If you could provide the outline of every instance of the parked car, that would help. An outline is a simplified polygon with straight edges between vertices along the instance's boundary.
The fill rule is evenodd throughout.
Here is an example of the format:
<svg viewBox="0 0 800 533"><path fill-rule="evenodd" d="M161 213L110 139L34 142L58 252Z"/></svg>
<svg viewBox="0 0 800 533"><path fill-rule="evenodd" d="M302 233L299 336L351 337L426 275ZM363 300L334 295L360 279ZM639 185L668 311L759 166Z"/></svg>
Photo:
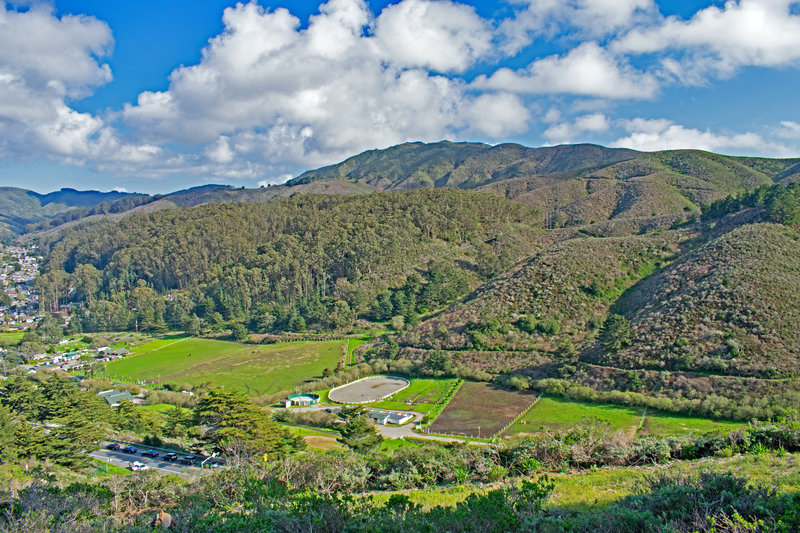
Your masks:
<svg viewBox="0 0 800 533"><path fill-rule="evenodd" d="M144 456L148 457L155 458L159 456L158 452L154 450L145 450L141 452L141 455Z"/></svg>
<svg viewBox="0 0 800 533"><path fill-rule="evenodd" d="M107 445L106 444L106 448L110 450L120 450L121 446L119 444L115 443L111 443Z"/></svg>
<svg viewBox="0 0 800 533"><path fill-rule="evenodd" d="M136 454L138 450L135 447L131 446L128 446L121 448L120 452L131 454Z"/></svg>
<svg viewBox="0 0 800 533"><path fill-rule="evenodd" d="M178 459L178 455L176 453L170 452L163 455L161 459L172 462L176 461Z"/></svg>
<svg viewBox="0 0 800 533"><path fill-rule="evenodd" d="M194 456L185 456L179 458L178 461L181 464L189 465L193 465L196 459Z"/></svg>
<svg viewBox="0 0 800 533"><path fill-rule="evenodd" d="M143 463L136 461L134 462L129 464L129 468L133 471L138 471L149 470L149 466Z"/></svg>

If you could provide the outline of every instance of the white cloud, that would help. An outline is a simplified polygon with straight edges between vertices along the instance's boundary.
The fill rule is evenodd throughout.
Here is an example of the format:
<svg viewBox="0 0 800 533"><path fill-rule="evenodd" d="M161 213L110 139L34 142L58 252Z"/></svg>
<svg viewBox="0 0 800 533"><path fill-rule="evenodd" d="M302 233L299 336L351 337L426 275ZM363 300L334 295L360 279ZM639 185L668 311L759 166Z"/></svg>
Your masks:
<svg viewBox="0 0 800 533"><path fill-rule="evenodd" d="M210 41L199 64L174 70L168 91L141 93L136 104L125 106L123 119L148 143L201 144L205 160L193 161L208 168L236 168L256 175L275 172L283 165L309 166L328 163L368 148L383 147L409 140L438 140L452 137L458 132L477 132L496 139L525 129L529 114L519 98L501 91L476 95L461 79L438 75L426 70L460 71L475 63L489 48L488 26L470 7L443 1L406 0L386 8L375 20L363 0L330 0L303 28L299 20L284 9L270 11L252 2L225 9L223 19L225 30ZM365 26L375 28L372 36Z"/></svg>
<svg viewBox="0 0 800 533"><path fill-rule="evenodd" d="M574 141L586 133L600 133L608 130L610 126L609 119L603 114L597 113L577 117L573 122L565 122L551 125L542 135L552 144L562 144Z"/></svg>
<svg viewBox="0 0 800 533"><path fill-rule="evenodd" d="M775 129L775 134L779 137L787 139L800 139L800 123L795 122L791 121L781 121L779 127Z"/></svg>
<svg viewBox="0 0 800 533"><path fill-rule="evenodd" d="M111 190L114 192L126 193L129 191L124 187L115 187Z"/></svg>
<svg viewBox="0 0 800 533"><path fill-rule="evenodd" d="M628 132L628 136L618 139L609 145L613 147L622 147L645 151L653 151L669 149L695 149L734 155L770 155L778 157L798 156L798 150L768 141L758 134L753 132L722 134L685 127L666 119L651 119L637 118L620 122L622 127Z"/></svg>
<svg viewBox="0 0 800 533"><path fill-rule="evenodd" d="M0 10L0 156L7 159L21 158L31 154L43 154L58 161L81 165L93 159L103 160L142 161L161 151L153 145L134 145L122 143L115 132L102 119L87 113L80 113L68 106L68 99L87 95L93 88L111 81L110 68L99 61L114 47L111 32L106 24L91 17L66 15L58 19L49 7L35 3L28 11L19 12L4 4Z"/></svg>
<svg viewBox="0 0 800 533"><path fill-rule="evenodd" d="M690 80L688 74L693 70L707 71L712 69L721 75L729 75L741 66L758 66L773 67L796 65L800 62L800 15L791 6L797 6L797 0L728 0L723 7L711 6L699 11L688 21L673 17L662 19L659 24L634 29L618 40L613 46L614 51L626 53L652 53L674 50L688 53L678 61L673 59L665 64L666 70L675 72L680 81Z"/></svg>
<svg viewBox="0 0 800 533"><path fill-rule="evenodd" d="M658 12L654 0L529 0L517 3L526 5L514 17L503 21L499 29L503 37L501 46L506 53L514 54L531 43L536 36L553 36L568 29L579 38L598 38L616 32L651 19Z"/></svg>
<svg viewBox="0 0 800 533"><path fill-rule="evenodd" d="M502 68L489 77L478 77L474 83L475 87L533 94L573 94L615 99L624 98L651 98L658 92L658 82L652 75L640 72L620 61L607 51L594 42L587 42L575 48L565 55L552 55L535 61L526 68L518 71Z"/></svg>
<svg viewBox="0 0 800 533"><path fill-rule="evenodd" d="M462 72L490 50L492 37L488 23L477 15L472 7L447 1L405 0L398 4L388 6L379 16L375 30L375 41L388 61L404 67L424 67L440 72Z"/></svg>

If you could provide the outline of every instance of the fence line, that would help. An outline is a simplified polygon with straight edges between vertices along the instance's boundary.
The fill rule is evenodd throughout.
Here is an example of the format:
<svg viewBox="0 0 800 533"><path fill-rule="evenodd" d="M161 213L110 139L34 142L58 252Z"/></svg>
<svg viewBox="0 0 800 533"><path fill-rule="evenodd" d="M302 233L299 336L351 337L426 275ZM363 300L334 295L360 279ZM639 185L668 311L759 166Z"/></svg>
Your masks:
<svg viewBox="0 0 800 533"><path fill-rule="evenodd" d="M492 438L499 436L501 434L520 419L541 399L542 395L541 394L532 402L515 417L508 423L496 433L492 435Z"/></svg>

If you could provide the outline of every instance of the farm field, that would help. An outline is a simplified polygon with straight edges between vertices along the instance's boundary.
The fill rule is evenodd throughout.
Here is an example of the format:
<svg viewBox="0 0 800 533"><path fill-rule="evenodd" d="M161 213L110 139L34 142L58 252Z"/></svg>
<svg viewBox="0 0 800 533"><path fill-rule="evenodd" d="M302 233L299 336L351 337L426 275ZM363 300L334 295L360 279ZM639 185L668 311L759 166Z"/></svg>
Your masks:
<svg viewBox="0 0 800 533"><path fill-rule="evenodd" d="M387 400L370 404L370 407L395 410L407 411L411 410L425 414L431 409L436 402L455 380L454 378L442 378L438 379L432 378L412 378L409 387L395 394Z"/></svg>
<svg viewBox="0 0 800 533"><path fill-rule="evenodd" d="M656 412L648 412L643 425L638 434L639 435L655 434L666 435L677 435L695 432L700 433L715 431L729 431L738 429L745 425L743 422L723 420L715 420L685 416L670 413Z"/></svg>
<svg viewBox="0 0 800 533"><path fill-rule="evenodd" d="M196 385L205 382L246 391L250 395L270 394L290 390L307 380L321 376L324 368L336 368L344 341L306 341L268 345L248 345L209 339L181 338L176 340L161 339L147 344L153 346L148 351L143 345L134 355L108 363L107 372L111 378L117 376L133 380L171 382L179 385L185 383Z"/></svg>
<svg viewBox="0 0 800 533"><path fill-rule="evenodd" d="M431 433L458 434L474 437L488 437L495 434L526 408L535 400L536 395L528 392L520 392L501 389L487 383L464 382L449 404L429 427Z"/></svg>
<svg viewBox="0 0 800 533"><path fill-rule="evenodd" d="M504 436L520 436L533 434L546 429L553 431L567 430L586 420L597 420L609 425L612 431L623 430L633 438L644 410L640 408L629 408L611 404L594 404L557 398L542 397L523 417L504 432Z"/></svg>
<svg viewBox="0 0 800 533"><path fill-rule="evenodd" d="M560 431L567 430L585 420L597 420L609 425L611 431L622 430L632 437L652 434L669 435L679 435L693 432L700 433L719 430L728 431L742 427L742 422L713 420L648 410L642 427L636 432L644 408L627 407L611 404L593 403L569 400L563 398L543 397L538 403L502 435L508 437L531 435L543 430Z"/></svg>

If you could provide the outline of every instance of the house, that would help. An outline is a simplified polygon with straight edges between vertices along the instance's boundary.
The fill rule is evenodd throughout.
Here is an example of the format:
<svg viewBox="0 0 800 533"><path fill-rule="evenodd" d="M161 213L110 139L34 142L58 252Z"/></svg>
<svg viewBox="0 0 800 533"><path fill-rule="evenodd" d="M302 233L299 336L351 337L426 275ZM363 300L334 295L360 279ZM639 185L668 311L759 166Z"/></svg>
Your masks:
<svg viewBox="0 0 800 533"><path fill-rule="evenodd" d="M116 389L111 389L98 393L97 395L105 400L109 406L114 407L119 406L122 400L133 402L133 396L129 392L125 391L120 391Z"/></svg>
<svg viewBox="0 0 800 533"><path fill-rule="evenodd" d="M413 419L413 415L408 413L398 413L380 410L371 410L369 413L369 418L374 421L382 425L394 424L397 425L403 424Z"/></svg>

